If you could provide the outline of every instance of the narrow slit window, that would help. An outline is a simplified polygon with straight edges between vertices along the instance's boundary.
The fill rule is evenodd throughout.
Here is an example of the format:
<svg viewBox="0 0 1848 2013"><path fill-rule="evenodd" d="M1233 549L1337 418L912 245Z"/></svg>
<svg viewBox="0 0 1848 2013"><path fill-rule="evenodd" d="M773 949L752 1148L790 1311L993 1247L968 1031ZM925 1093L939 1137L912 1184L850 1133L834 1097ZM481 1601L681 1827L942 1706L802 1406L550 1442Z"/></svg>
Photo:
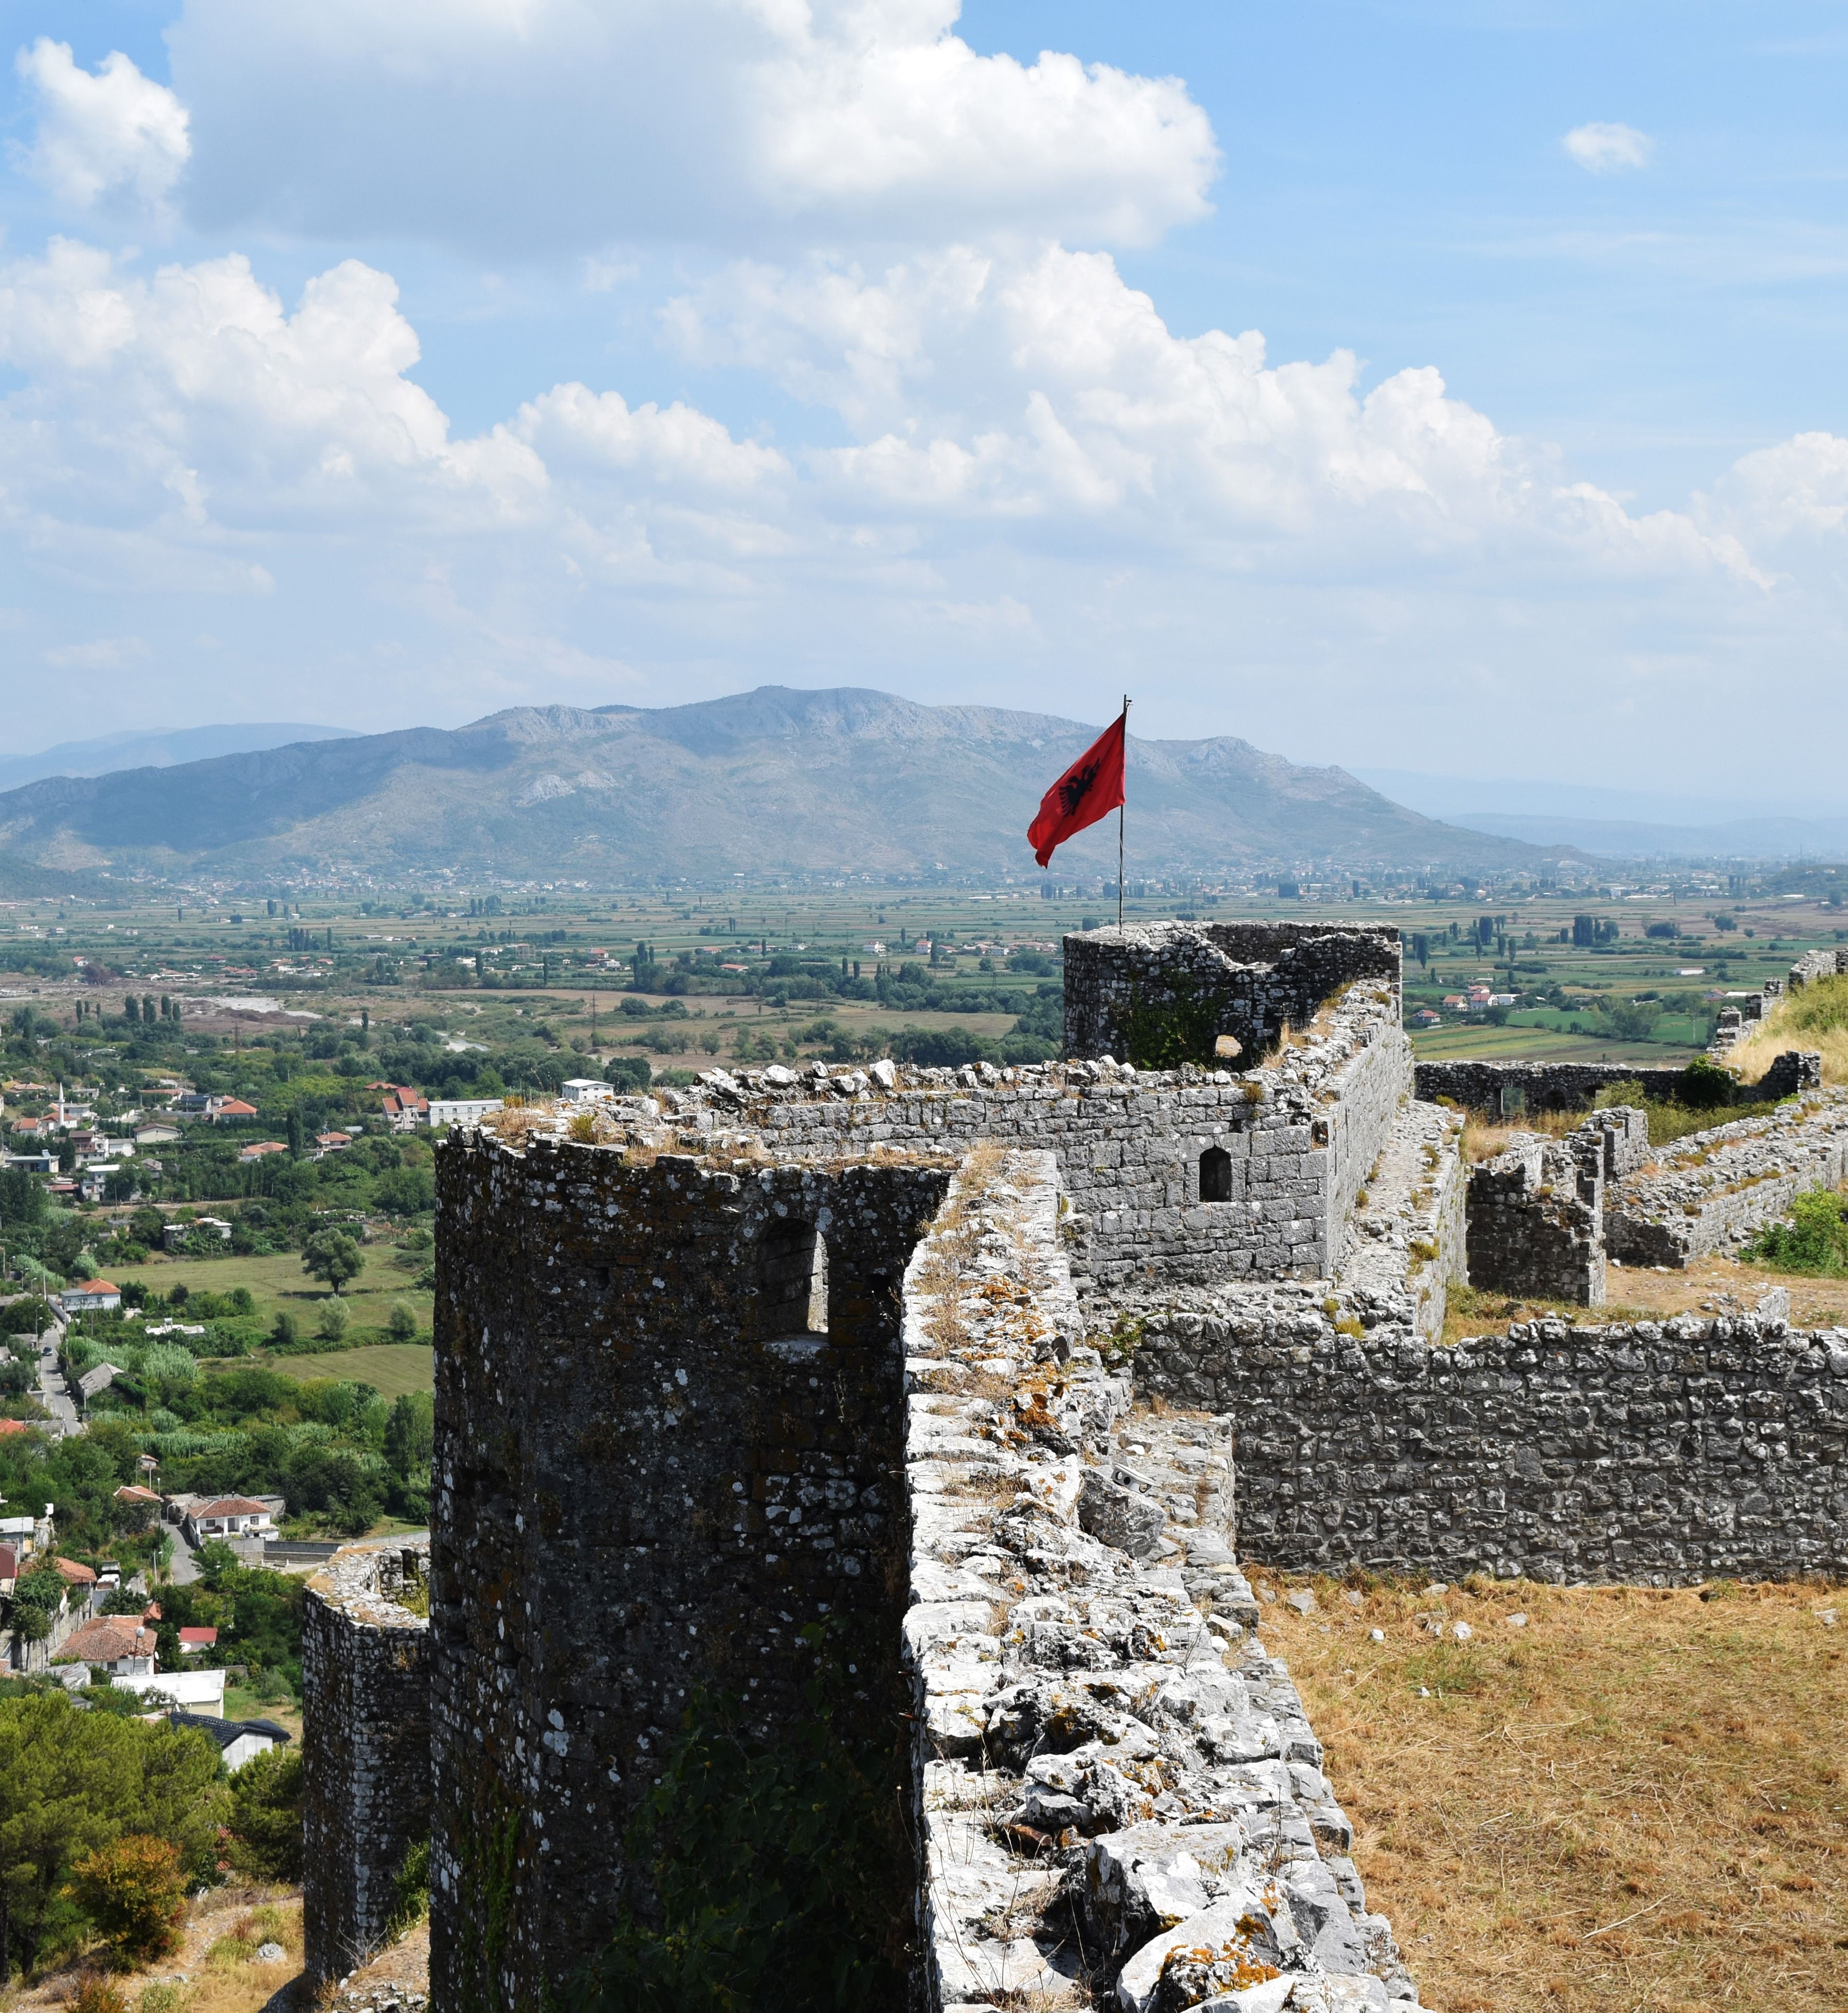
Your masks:
<svg viewBox="0 0 1848 2013"><path fill-rule="evenodd" d="M762 1333L771 1338L827 1332L828 1282L826 1241L810 1223L780 1220L767 1230L761 1248L759 1279Z"/></svg>
<svg viewBox="0 0 1848 2013"><path fill-rule="evenodd" d="M1225 1202L1232 1200L1232 1162L1229 1153L1221 1147L1210 1147L1201 1155L1199 1165L1199 1194L1202 1202Z"/></svg>

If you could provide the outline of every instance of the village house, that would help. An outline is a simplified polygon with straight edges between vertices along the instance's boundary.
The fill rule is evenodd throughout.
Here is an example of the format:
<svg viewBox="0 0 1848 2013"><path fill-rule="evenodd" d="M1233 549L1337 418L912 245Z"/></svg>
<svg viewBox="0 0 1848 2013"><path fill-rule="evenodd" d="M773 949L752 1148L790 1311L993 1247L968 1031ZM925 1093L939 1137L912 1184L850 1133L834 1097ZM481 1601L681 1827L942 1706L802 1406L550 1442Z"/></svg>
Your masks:
<svg viewBox="0 0 1848 2013"><path fill-rule="evenodd" d="M384 1092L381 1102L382 1114L393 1131L408 1131L429 1121L430 1102L413 1087L379 1083L368 1086Z"/></svg>
<svg viewBox="0 0 1848 2013"><path fill-rule="evenodd" d="M219 1747L227 1772L234 1773L247 1762L273 1747L288 1743L293 1736L277 1722L268 1719L235 1722L177 1709L167 1714L169 1725L176 1729L188 1729L204 1734Z"/></svg>
<svg viewBox="0 0 1848 2013"><path fill-rule="evenodd" d="M270 1504L246 1497L233 1496L217 1497L191 1503L184 1513L183 1529L188 1543L197 1546L212 1539L228 1540L238 1538L265 1537L273 1533L274 1526Z"/></svg>
<svg viewBox="0 0 1848 2013"><path fill-rule="evenodd" d="M106 1670L113 1677L152 1677L155 1671L155 1635L142 1616L98 1616L88 1621L65 1640L54 1661L61 1663L80 1663Z"/></svg>
<svg viewBox="0 0 1848 2013"><path fill-rule="evenodd" d="M183 1656L200 1654L216 1647L218 1631L213 1626L190 1626L182 1628L177 1632L181 1652Z"/></svg>
<svg viewBox="0 0 1848 2013"><path fill-rule="evenodd" d="M63 1290L56 1296L66 1314L118 1310L122 1304L120 1289L109 1281L98 1278Z"/></svg>
<svg viewBox="0 0 1848 2013"><path fill-rule="evenodd" d="M230 1242L233 1226L228 1220L211 1216L201 1216L191 1222L170 1221L162 1226L163 1249L170 1253L183 1250L191 1235L196 1232L216 1236L220 1242Z"/></svg>

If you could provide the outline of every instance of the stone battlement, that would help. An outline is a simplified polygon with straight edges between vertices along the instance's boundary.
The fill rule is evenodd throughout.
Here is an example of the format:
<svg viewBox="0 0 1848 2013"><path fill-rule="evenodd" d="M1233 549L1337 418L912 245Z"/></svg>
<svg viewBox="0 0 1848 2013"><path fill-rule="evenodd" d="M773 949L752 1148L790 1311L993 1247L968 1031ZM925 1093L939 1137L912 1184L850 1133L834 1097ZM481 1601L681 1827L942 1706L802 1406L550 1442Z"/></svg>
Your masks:
<svg viewBox="0 0 1848 2013"><path fill-rule="evenodd" d="M817 1671L840 1689L838 1735L888 1777L916 1855L886 1869L916 1897L914 2004L930 2013L1017 2003L1164 2013L1264 1979L1267 2006L1333 2013L1416 2001L1388 1924L1367 1911L1336 1791L1286 1672L1264 1651L1239 1545L1278 1566L1651 1579L1848 1570L1848 1343L1760 1320L1582 1329L1551 1319L1450 1348L1435 1346L1456 1278L1595 1303L1607 1250L1646 1217L1736 1232L1735 1196L1839 1174L1848 1117L1836 1093L1652 1153L1642 1112L1601 1108L1564 1141L1518 1137L1497 1160L1465 1167L1458 1114L1414 1096L1393 931L1171 924L1069 941L1067 1061L1020 1068L771 1067L598 1106L515 1107L452 1132L438 1150L436 1437L427 1625L402 1602L424 1568L391 1546L343 1551L309 1589L310 1970L337 1975L381 1929L409 1833L428 1808L434 2004L513 2012L565 1999L624 1922L651 1919L654 1861L631 1864L627 1839L696 1701L729 1698L751 1739L810 1739Z"/></svg>

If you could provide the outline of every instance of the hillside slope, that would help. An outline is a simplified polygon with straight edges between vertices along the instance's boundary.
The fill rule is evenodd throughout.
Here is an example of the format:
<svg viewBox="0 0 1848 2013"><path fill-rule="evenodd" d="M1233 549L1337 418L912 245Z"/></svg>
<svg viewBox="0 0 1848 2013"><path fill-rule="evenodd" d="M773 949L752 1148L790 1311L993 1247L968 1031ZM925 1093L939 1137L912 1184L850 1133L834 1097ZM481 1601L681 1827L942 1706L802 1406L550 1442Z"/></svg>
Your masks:
<svg viewBox="0 0 1848 2013"><path fill-rule="evenodd" d="M288 746L96 779L52 778L0 796L0 847L60 868L201 869L251 876L344 868L396 874L454 866L470 874L588 879L796 873L983 873L1031 867L1023 835L1043 790L1099 730L1056 717L973 706L926 706L870 690L764 688L670 709L534 707L508 710L453 731L426 728ZM1394 804L1339 769L1299 767L1233 738L1130 743L1128 854L1131 874L1310 861L1483 868L1544 857L1520 842L1449 828ZM1065 873L1115 872L1113 820L1067 847L1055 864Z"/></svg>

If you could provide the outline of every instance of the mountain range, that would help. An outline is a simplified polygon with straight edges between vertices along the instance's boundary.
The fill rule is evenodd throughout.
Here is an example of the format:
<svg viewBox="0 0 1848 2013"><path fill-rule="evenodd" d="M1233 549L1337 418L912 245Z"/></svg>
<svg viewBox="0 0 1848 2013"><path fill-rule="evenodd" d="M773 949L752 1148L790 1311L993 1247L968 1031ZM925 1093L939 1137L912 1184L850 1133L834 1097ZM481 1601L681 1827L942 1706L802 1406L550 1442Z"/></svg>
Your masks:
<svg viewBox="0 0 1848 2013"><path fill-rule="evenodd" d="M87 741L62 743L28 755L0 756L0 791L11 789L42 778L58 776L91 777L145 767L167 767L228 754L270 749L288 743L351 736L353 730L297 723L231 723L163 731L120 732Z"/></svg>
<svg viewBox="0 0 1848 2013"><path fill-rule="evenodd" d="M989 874L1031 870L1024 835L1043 792L1099 730L1055 716L967 706L928 706L872 690L766 688L666 709L519 707L453 730L426 728L314 740L102 775L46 778L0 794L0 848L55 869L213 874L252 884L306 873L371 874L391 880L453 867L467 876L608 881L745 876ZM1314 864L1482 871L1557 858L1515 840L1447 826L1395 803L1340 769L1299 767L1233 738L1158 742L1131 738L1128 745L1127 856L1131 876ZM1115 820L1071 842L1054 861L1054 875L1115 874Z"/></svg>

